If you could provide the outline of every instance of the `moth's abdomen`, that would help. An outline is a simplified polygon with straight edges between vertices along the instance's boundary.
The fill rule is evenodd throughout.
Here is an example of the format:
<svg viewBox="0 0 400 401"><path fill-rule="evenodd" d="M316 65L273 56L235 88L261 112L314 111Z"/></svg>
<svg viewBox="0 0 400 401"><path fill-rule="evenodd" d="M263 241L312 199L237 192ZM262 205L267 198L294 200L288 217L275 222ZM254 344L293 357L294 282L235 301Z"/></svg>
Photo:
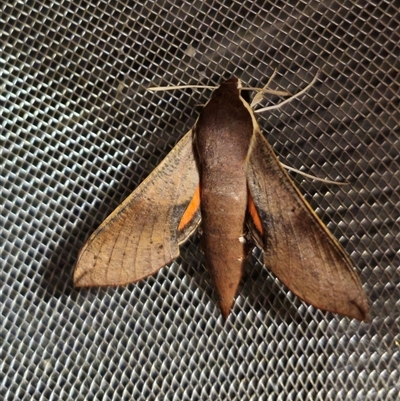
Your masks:
<svg viewBox="0 0 400 401"><path fill-rule="evenodd" d="M246 257L246 253L243 239L247 200L246 182L243 176L236 180L235 192L223 192L220 187L218 191L214 191L212 187L206 178L201 187L201 197L202 229L203 233L202 242L206 265L212 275L220 300L220 305L223 315L227 317L232 306L242 275Z"/></svg>

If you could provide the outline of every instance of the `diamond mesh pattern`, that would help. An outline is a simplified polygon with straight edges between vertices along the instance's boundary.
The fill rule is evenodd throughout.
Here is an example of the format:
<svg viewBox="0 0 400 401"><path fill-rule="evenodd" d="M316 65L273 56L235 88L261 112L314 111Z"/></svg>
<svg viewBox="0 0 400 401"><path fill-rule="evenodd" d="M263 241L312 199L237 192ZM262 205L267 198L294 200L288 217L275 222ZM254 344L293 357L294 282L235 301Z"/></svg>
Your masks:
<svg viewBox="0 0 400 401"><path fill-rule="evenodd" d="M1 253L1 351L2 393L5 400L219 400L398 400L400 389L400 138L399 122L400 42L398 2L392 1L222 1L137 1L15 0L1 2ZM283 162L317 176L348 180L348 187L331 186L294 175L301 191L352 257L371 303L371 321L362 323L321 312L300 302L262 267L259 249L254 251L232 314L224 324L219 312L209 275L204 269L198 236L181 247L181 255L175 262L141 283L115 288L73 289L71 276L77 255L85 240L110 212L148 175L193 123L210 94L206 89L155 93L145 90L151 84L216 84L234 74L251 86L264 86L275 67L279 70L274 85L296 93L321 69L317 84L308 93L283 108L261 115L258 121Z"/></svg>

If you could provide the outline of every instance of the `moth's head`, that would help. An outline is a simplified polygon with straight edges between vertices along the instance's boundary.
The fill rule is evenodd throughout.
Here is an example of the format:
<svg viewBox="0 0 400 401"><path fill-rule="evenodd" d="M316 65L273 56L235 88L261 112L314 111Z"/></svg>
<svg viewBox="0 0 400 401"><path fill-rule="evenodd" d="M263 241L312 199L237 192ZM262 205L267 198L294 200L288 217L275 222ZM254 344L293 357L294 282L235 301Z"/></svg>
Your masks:
<svg viewBox="0 0 400 401"><path fill-rule="evenodd" d="M240 89L242 88L242 84L241 80L235 77L232 77L230 78L224 82L221 86L226 86L224 85L231 87L235 89Z"/></svg>
<svg viewBox="0 0 400 401"><path fill-rule="evenodd" d="M241 80L235 77L231 77L222 84L219 88L223 89L225 94L226 93L230 92L237 96L241 96L247 103L250 103L251 98L250 97L250 92L248 91L244 91L242 92L243 85Z"/></svg>
<svg viewBox="0 0 400 401"><path fill-rule="evenodd" d="M212 98L214 99L223 98L225 102L226 101L232 101L232 99L236 99L239 100L239 98L241 91L242 85L241 80L235 77L232 77L222 83L213 93Z"/></svg>

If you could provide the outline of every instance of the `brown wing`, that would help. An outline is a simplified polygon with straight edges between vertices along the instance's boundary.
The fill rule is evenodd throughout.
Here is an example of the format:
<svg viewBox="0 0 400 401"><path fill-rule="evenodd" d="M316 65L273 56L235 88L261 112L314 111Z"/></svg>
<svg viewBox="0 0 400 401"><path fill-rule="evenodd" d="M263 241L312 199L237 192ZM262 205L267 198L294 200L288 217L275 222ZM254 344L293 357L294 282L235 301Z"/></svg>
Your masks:
<svg viewBox="0 0 400 401"><path fill-rule="evenodd" d="M179 255L179 244L185 241L190 234L196 229L200 221L200 212L193 213L193 218L183 229L178 230L179 223L199 184L199 175L197 169L192 147L192 131L189 131L150 175L139 186L100 226L91 236L80 252L74 274L74 283L78 286L121 285L137 281L154 273Z"/></svg>
<svg viewBox="0 0 400 401"><path fill-rule="evenodd" d="M252 231L257 242L264 251L264 263L290 290L300 298L315 307L362 320L366 318L368 311L367 299L349 258L341 247L303 198L288 175L280 165L271 147L260 132L256 129L247 164L247 175L249 190L262 224L262 232L257 228L257 222L251 222Z"/></svg>

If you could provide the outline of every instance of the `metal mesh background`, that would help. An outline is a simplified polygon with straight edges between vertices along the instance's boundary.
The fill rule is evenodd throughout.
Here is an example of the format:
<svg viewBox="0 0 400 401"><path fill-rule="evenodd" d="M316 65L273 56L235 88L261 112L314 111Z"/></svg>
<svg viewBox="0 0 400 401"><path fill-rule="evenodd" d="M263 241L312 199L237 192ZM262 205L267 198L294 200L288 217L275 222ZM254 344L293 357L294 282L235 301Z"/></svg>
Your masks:
<svg viewBox="0 0 400 401"><path fill-rule="evenodd" d="M153 1L1 0L1 242L2 249L1 316L1 351L2 393L5 400L217 400L398 400L400 389L400 221L399 58L399 1ZM216 84L234 74L251 86L264 86L275 67L279 70L273 86L296 92L305 86L321 68L317 84L307 94L276 111L259 116L261 128L283 162L317 176L347 180L351 184L342 188L293 175L302 192L355 262L371 304L370 322L361 323L313 309L299 301L262 266L260 250L254 250L232 313L224 324L208 272L204 269L198 235L181 247L181 257L154 276L126 287L76 290L72 284L72 272L80 247L99 224L147 176L192 125L211 91L195 90L154 93L145 90L151 84ZM265 104L279 100L266 97Z"/></svg>

